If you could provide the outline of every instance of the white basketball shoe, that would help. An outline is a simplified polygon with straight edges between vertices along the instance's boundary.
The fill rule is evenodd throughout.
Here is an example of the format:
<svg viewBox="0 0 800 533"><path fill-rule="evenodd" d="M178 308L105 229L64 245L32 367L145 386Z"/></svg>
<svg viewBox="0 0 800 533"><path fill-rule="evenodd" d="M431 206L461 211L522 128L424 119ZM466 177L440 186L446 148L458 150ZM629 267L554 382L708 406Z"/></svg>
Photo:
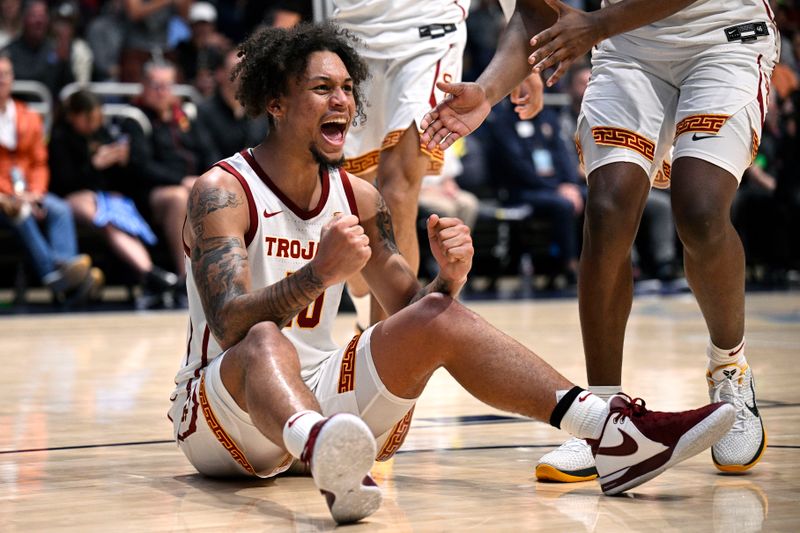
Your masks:
<svg viewBox="0 0 800 533"><path fill-rule="evenodd" d="M741 365L733 363L716 367L713 371L709 370L706 375L709 387L709 395L712 401L722 401L732 404L736 409L736 420L730 432L712 447L712 460L719 470L727 472L741 472L752 468L761 458L766 448L767 440L766 434L755 399L754 382L751 369L747 363Z"/></svg>
<svg viewBox="0 0 800 533"><path fill-rule="evenodd" d="M355 522L372 514L379 508L382 500L381 491L369 474L376 455L376 445L375 440L368 426L359 417L349 414L341 413L322 420L313 426L300 459L308 464L315 483L325 497L332 516L337 523L341 524Z"/></svg>
<svg viewBox="0 0 800 533"><path fill-rule="evenodd" d="M591 448L585 440L573 437L554 450L544 455L540 458L535 470L535 474L538 480L561 482L576 482L592 480L598 476Z"/></svg>

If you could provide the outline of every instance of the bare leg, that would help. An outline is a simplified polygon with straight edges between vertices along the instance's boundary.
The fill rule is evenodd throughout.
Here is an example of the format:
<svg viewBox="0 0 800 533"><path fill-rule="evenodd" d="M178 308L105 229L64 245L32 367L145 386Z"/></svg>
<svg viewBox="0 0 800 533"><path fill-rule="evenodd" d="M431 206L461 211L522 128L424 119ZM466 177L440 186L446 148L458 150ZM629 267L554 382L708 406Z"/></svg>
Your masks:
<svg viewBox="0 0 800 533"><path fill-rule="evenodd" d="M720 348L732 348L742 340L744 333L744 295L745 259L741 241L730 220L730 208L737 189L737 181L730 173L706 161L689 157L681 157L674 162L672 180L672 202L675 221L679 236L684 245L684 262L687 279L692 289L705 320L713 343Z"/></svg>
<svg viewBox="0 0 800 533"><path fill-rule="evenodd" d="M556 405L555 390L570 390L574 385L527 348L489 324L482 318L451 298L440 294L432 294L390 317L378 325L371 335L372 356L381 379L391 392L401 397L412 398L419 396L433 372L442 366L468 391L480 400L497 408L547 421Z"/></svg>
<svg viewBox="0 0 800 533"><path fill-rule="evenodd" d="M273 323L263 322L252 327L245 338L225 354L220 367L222 382L239 407L248 413L254 425L273 443L283 446L283 428L287 420L295 413L305 410L322 411L313 394L301 379L299 358L294 347Z"/></svg>
<svg viewBox="0 0 800 533"><path fill-rule="evenodd" d="M391 148L382 151L377 173L377 185L391 213L397 246L415 274L419 267L419 251L416 227L416 219L418 211L418 199L422 180L428 164L428 157L420 151L420 141L416 125L412 124L403 134L397 144Z"/></svg>
<svg viewBox="0 0 800 533"><path fill-rule="evenodd" d="M645 204L650 185L644 170L634 163L611 163L592 172L588 180L589 188L584 227L584 240L580 261L579 284L579 307L589 385L620 385L625 329L632 305L633 285L631 250Z"/></svg>
<svg viewBox="0 0 800 533"><path fill-rule="evenodd" d="M188 201L189 190L182 186L165 186L155 188L150 194L150 204L154 219L161 227L174 262L175 272L181 276L185 275L184 253L182 236Z"/></svg>

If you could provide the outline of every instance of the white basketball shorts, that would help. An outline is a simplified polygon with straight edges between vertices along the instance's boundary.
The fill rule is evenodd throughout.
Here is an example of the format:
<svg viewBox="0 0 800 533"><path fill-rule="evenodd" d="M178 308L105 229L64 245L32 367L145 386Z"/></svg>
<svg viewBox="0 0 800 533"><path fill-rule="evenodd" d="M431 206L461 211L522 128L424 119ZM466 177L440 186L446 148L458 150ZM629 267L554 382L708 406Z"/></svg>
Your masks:
<svg viewBox="0 0 800 533"><path fill-rule="evenodd" d="M729 42L699 49L690 49L682 59L667 58L630 56L602 44L593 52L591 80L587 88L578 120L576 142L587 176L598 167L614 162L632 162L643 168L655 186L667 188L670 170L669 151L673 149L672 160L682 157L695 157L721 167L739 180L757 153L761 130L766 111L770 76L777 57L775 33L751 42Z"/></svg>
<svg viewBox="0 0 800 533"><path fill-rule="evenodd" d="M466 39L466 32L464 24L458 24L453 34L441 38L421 40L416 46L407 46L399 49L397 55L390 57L364 57L372 77L364 83L363 90L365 105L366 121L361 120L348 131L345 147L345 170L358 175L374 170L378 165L381 151L395 146L403 133L413 124L419 125L424 114L444 98L444 93L435 87L438 81L457 82L461 80L462 70L462 60ZM431 160L430 173L438 173L443 163L443 153L439 148L430 153L426 148L422 150Z"/></svg>
<svg viewBox="0 0 800 533"><path fill-rule="evenodd" d="M223 385L219 371L223 354L214 359L196 380L192 382L182 419L174 420L177 443L194 467L203 474L223 477L249 475L267 478L287 470L294 460L280 445L270 441L254 426L248 414L239 407ZM324 416L345 412L361 416L376 437L379 451L376 460L387 460L400 448L409 427L416 399L403 399L389 392L380 379L373 363L370 347L370 338L373 328L369 328L320 366L318 383L313 391L321 406Z"/></svg>

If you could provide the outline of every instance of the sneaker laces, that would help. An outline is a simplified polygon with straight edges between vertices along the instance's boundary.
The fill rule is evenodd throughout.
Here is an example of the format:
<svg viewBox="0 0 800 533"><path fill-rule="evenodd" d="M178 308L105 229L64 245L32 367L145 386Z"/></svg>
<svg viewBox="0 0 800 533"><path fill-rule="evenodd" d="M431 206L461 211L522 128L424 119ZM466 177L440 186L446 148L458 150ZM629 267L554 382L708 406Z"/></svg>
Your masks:
<svg viewBox="0 0 800 533"><path fill-rule="evenodd" d="M623 418L642 417L649 411L645 408L646 402L641 398L637 398L631 399L631 397L621 392L618 396L623 396L628 399L623 405L616 404L612 407L609 402L610 415L614 414L614 422L618 422Z"/></svg>
<svg viewBox="0 0 800 533"><path fill-rule="evenodd" d="M718 402L722 401L733 405L736 410L736 418L731 430L737 432L745 431L746 412L745 407L745 402L740 393L737 386L736 388L731 379L726 378L718 382L714 381L713 392L713 401Z"/></svg>
<svg viewBox="0 0 800 533"><path fill-rule="evenodd" d="M583 452L589 445L585 440L576 437L572 437L563 443L559 448L566 451Z"/></svg>

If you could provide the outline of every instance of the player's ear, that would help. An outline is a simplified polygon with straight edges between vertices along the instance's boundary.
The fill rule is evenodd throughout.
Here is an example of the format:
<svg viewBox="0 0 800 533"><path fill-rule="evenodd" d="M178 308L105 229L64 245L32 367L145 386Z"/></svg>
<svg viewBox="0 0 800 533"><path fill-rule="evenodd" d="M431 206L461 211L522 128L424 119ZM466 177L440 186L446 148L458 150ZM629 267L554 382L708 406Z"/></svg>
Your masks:
<svg viewBox="0 0 800 533"><path fill-rule="evenodd" d="M273 98L268 101L266 108L266 111L276 119L282 117L284 110L280 98Z"/></svg>

